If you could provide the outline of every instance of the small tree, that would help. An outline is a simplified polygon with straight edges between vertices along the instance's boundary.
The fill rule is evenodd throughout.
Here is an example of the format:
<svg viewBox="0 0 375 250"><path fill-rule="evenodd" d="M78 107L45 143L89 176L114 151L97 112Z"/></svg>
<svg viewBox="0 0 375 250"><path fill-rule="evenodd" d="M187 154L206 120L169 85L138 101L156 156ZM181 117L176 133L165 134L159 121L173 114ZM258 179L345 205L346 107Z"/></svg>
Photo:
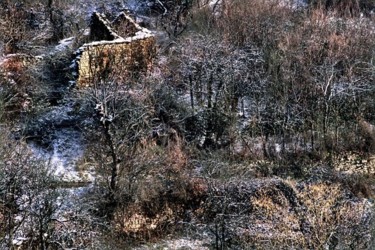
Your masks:
<svg viewBox="0 0 375 250"><path fill-rule="evenodd" d="M100 168L103 172L104 176L109 176L108 185L112 199L118 189L118 176L121 169L126 163L126 159L131 156L137 146L150 131L151 125L152 108L149 102L149 98L148 89L139 85L133 84L126 67L121 67L121 61L115 65L111 64L112 60L108 57L105 66L100 62L92 66L93 70L91 79L92 87L78 91L78 100L81 104L83 113L90 117L95 116L89 125L86 121L84 126L89 137L95 138L93 141L89 140L89 144L93 143L94 147L94 157ZM124 82L126 78L127 75L130 82ZM98 140L102 143L97 144Z"/></svg>

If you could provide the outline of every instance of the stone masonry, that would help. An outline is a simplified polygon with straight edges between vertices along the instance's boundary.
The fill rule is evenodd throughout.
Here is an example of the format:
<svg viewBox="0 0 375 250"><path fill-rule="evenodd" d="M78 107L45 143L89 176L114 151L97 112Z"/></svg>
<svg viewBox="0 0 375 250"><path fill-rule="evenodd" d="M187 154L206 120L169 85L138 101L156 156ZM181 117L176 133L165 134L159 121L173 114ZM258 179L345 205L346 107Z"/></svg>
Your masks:
<svg viewBox="0 0 375 250"><path fill-rule="evenodd" d="M103 14L94 12L92 16L90 28L90 43L87 43L80 47L76 53L76 64L78 76L77 79L77 87L81 88L91 86L94 81L103 80L110 75L125 76L137 72L145 72L150 68L155 52L155 37L150 31L140 26L131 18L123 12L111 23Z"/></svg>

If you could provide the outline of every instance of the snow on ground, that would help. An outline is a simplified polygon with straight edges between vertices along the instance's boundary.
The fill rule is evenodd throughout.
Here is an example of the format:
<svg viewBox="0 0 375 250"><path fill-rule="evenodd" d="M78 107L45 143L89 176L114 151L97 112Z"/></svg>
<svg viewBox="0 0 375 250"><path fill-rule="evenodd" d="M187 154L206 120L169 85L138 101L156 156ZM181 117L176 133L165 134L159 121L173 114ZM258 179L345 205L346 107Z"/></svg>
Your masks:
<svg viewBox="0 0 375 250"><path fill-rule="evenodd" d="M162 242L146 245L141 246L133 249L138 250L145 250L152 249L169 250L173 249L188 250L206 250L213 249L209 247L209 243L210 243L208 239L204 240L199 240L187 238L179 238L181 239L177 239L163 240Z"/></svg>
<svg viewBox="0 0 375 250"><path fill-rule="evenodd" d="M56 46L55 45L54 51L53 51L50 53L57 52L61 52L66 50L67 49L72 47L72 44L75 38L76 37L68 37L70 38L66 38L58 42L60 43Z"/></svg>
<svg viewBox="0 0 375 250"><path fill-rule="evenodd" d="M82 137L79 131L75 130L71 128L61 128L61 129L54 131L52 136L51 147L50 149L45 149L41 148L34 144L31 145L33 151L35 152L36 156L46 161L51 167L55 177L62 181L67 182L93 182L95 178L94 169L92 168L85 169L84 171L79 170L76 166L79 160L82 156L84 151L82 143Z"/></svg>
<svg viewBox="0 0 375 250"><path fill-rule="evenodd" d="M304 8L308 7L308 1L304 0L281 0L281 5L287 6L293 9L297 9Z"/></svg>
<svg viewBox="0 0 375 250"><path fill-rule="evenodd" d="M81 132L75 127L77 118L72 115L73 108L71 103L66 103L62 105L54 107L48 112L38 119L39 126L43 128L39 133L43 140L46 141L47 148L31 142L30 144L31 148L37 157L45 161L50 165L55 176L62 181L67 182L90 182L94 181L94 169L91 167L85 168L85 170L80 170L77 166L84 153L84 144Z"/></svg>

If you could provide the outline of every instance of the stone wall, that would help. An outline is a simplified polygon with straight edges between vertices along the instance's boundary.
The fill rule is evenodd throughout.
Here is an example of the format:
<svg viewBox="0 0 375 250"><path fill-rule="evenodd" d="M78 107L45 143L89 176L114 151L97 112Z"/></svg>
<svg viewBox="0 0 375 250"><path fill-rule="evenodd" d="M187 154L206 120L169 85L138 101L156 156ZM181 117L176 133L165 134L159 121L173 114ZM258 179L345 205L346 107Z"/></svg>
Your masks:
<svg viewBox="0 0 375 250"><path fill-rule="evenodd" d="M155 36L148 30L139 26L128 16L124 13L121 13L112 24L107 20L104 15L94 13L92 18L90 36L91 39L104 39L99 41L93 41L82 46L76 53L76 63L78 76L77 79L77 87L89 87L94 81L101 80L110 72L123 75L131 74L137 72L145 72L150 68L155 52ZM118 35L117 29L122 29L120 33L126 37Z"/></svg>
<svg viewBox="0 0 375 250"><path fill-rule="evenodd" d="M123 37L128 37L135 36L137 32L143 30L143 28L139 25L129 16L122 12L116 18L112 23L112 27L113 27L117 34Z"/></svg>
<svg viewBox="0 0 375 250"><path fill-rule="evenodd" d="M107 40L109 41L114 40L120 38L112 28L111 25L104 15L96 12L94 12L91 18L90 27L90 40L92 41L96 41Z"/></svg>

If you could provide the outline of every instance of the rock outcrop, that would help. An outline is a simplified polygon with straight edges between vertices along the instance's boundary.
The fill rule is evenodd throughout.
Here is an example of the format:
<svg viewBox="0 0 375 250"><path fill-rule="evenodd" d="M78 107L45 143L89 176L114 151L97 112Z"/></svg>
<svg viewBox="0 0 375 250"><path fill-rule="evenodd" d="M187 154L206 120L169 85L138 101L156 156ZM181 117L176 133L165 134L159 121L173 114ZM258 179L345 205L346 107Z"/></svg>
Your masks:
<svg viewBox="0 0 375 250"><path fill-rule="evenodd" d="M93 81L99 80L103 80L105 73L112 72L123 75L130 74L136 72L145 72L151 66L152 60L155 54L155 39L153 34L148 30L141 27L125 13L121 13L112 23L101 13L93 12L90 30L90 38L91 42L87 43L80 47L76 53L77 83L77 87L86 87L91 85Z"/></svg>

